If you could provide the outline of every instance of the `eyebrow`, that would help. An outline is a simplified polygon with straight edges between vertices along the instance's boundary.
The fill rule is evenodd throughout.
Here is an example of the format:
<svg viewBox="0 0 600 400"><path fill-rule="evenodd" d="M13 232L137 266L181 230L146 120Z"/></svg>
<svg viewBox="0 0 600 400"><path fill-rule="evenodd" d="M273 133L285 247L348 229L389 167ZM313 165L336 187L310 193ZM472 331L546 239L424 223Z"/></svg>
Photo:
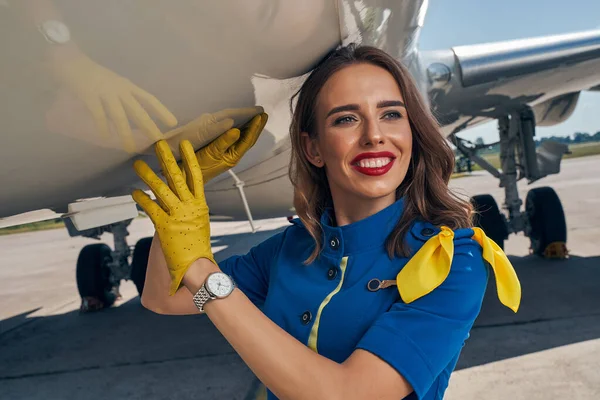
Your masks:
<svg viewBox="0 0 600 400"><path fill-rule="evenodd" d="M335 107L329 111L326 117L327 118L332 115L338 113L346 111L356 111L360 109L360 106L357 104L349 104ZM389 107L400 106L406 108L405 104L401 101L397 100L386 100L378 103L376 108L385 108Z"/></svg>

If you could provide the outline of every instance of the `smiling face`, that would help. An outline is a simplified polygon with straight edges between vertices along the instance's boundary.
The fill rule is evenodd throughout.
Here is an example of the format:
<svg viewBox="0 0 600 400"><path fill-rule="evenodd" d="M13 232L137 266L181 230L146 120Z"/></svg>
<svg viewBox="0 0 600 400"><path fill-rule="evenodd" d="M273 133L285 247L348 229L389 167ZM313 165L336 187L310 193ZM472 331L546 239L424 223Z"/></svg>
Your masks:
<svg viewBox="0 0 600 400"><path fill-rule="evenodd" d="M393 76L383 68L367 63L361 63L347 66L333 74L321 89L317 99L315 121L317 136L312 140L307 133L303 135L305 155L312 164L325 170L334 204L342 203L357 206L366 201L377 201L380 209L396 201L396 190L404 180L410 163L412 148L412 134L402 94Z"/></svg>

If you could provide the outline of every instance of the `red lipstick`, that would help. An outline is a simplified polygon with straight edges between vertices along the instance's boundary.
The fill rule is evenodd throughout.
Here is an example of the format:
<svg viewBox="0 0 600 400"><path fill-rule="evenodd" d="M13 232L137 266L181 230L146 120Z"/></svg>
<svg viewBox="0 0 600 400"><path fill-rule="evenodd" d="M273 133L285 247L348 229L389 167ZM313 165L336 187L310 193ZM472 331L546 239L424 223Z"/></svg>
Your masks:
<svg viewBox="0 0 600 400"><path fill-rule="evenodd" d="M362 153L357 156L352 160L351 165L354 169L363 174L371 176L380 176L386 174L392 167L396 158L394 154L390 152L370 152L366 153ZM390 162L384 166L372 168L368 167L361 167L359 162L364 159L370 159L372 158L389 158Z"/></svg>

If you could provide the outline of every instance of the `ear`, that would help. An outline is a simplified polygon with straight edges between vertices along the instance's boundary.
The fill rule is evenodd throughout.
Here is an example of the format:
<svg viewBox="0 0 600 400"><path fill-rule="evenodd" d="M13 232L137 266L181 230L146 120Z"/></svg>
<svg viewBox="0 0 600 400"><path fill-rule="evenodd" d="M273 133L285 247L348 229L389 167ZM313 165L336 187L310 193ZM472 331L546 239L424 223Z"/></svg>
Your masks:
<svg viewBox="0 0 600 400"><path fill-rule="evenodd" d="M324 162L322 158L321 154L319 150L317 139L310 138L309 134L306 132L302 132L301 135L302 145L302 149L306 158L310 163L319 168L324 167Z"/></svg>

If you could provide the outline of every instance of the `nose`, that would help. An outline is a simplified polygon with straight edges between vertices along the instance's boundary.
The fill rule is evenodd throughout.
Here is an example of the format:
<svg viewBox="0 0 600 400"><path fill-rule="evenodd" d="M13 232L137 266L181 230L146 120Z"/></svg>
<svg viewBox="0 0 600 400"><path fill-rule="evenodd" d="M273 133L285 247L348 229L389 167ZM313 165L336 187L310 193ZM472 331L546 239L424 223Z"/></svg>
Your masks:
<svg viewBox="0 0 600 400"><path fill-rule="evenodd" d="M365 120L366 123L363 126L363 136L361 141L363 146L376 146L384 143L384 136L381 128L379 119L376 117L371 117Z"/></svg>

